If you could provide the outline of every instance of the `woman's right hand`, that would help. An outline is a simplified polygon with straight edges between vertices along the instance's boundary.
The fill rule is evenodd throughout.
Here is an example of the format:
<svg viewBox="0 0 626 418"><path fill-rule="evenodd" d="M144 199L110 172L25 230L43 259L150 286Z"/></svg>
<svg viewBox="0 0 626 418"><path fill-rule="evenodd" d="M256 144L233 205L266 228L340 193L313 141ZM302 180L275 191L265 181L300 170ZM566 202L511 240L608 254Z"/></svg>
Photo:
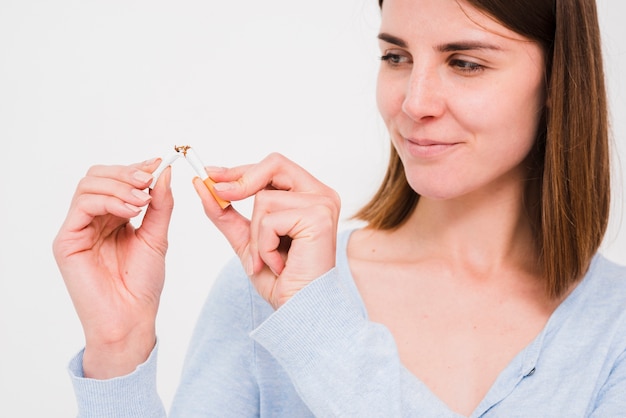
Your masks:
<svg viewBox="0 0 626 418"><path fill-rule="evenodd" d="M167 233L173 207L173 199L170 187L170 169L165 170L150 195L145 190L152 181L152 173L160 163L159 159L129 166L93 166L79 183L66 218L54 241L53 247L54 255L83 327L86 341L83 359L84 377L105 379L130 373L148 357L156 342L155 321L165 275L165 256L167 248ZM129 222L145 205L149 205L140 227L136 228Z"/></svg>

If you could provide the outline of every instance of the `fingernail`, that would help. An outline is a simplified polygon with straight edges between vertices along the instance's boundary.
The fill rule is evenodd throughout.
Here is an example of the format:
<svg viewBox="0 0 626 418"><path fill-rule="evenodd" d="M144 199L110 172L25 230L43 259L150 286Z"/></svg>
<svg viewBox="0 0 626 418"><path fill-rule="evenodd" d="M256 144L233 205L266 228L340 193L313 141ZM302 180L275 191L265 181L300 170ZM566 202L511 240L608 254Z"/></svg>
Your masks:
<svg viewBox="0 0 626 418"><path fill-rule="evenodd" d="M226 170L227 169L223 167L213 166L206 166L205 168L208 173L217 173L222 172Z"/></svg>
<svg viewBox="0 0 626 418"><path fill-rule="evenodd" d="M138 170L133 174L133 178L140 182L145 183L152 181L153 177L151 174L140 170Z"/></svg>
<svg viewBox="0 0 626 418"><path fill-rule="evenodd" d="M254 264L252 256L249 256L245 262L244 266L246 273L248 276L252 276L254 273Z"/></svg>
<svg viewBox="0 0 626 418"><path fill-rule="evenodd" d="M159 158L158 157L154 157L156 158L149 159L143 162L143 165L151 165L156 162Z"/></svg>
<svg viewBox="0 0 626 418"><path fill-rule="evenodd" d="M215 183L213 186L215 190L220 191L225 191L234 189L234 185L232 183L228 182L224 182L220 183Z"/></svg>
<svg viewBox="0 0 626 418"><path fill-rule="evenodd" d="M145 203L151 199L151 196L147 193L144 192L144 191L136 189L131 190L131 194Z"/></svg>

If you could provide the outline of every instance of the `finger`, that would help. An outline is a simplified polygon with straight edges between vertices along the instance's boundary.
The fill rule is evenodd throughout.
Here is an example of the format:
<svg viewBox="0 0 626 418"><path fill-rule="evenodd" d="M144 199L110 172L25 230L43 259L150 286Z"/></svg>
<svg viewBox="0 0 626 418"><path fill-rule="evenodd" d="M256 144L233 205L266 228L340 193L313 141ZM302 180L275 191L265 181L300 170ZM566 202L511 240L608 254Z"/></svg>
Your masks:
<svg viewBox="0 0 626 418"><path fill-rule="evenodd" d="M235 181L241 177L246 171L248 171L252 164L243 165L229 168L223 167L215 167L209 166L205 167L205 170L210 177L216 182L224 182Z"/></svg>
<svg viewBox="0 0 626 418"><path fill-rule="evenodd" d="M151 196L143 190L117 178L90 176L82 178L76 190L75 198L88 194L95 195L103 195L115 197L123 201L136 206L143 206L151 200Z"/></svg>
<svg viewBox="0 0 626 418"><path fill-rule="evenodd" d="M153 157L155 158L148 159L141 162L132 163L127 166L151 173L153 173L158 167L162 161L162 157Z"/></svg>
<svg viewBox="0 0 626 418"><path fill-rule="evenodd" d="M262 267L263 263L260 251L263 246L267 251L268 245L273 246L270 250L276 250L284 243L280 236L270 238L266 236L261 237L260 230L260 224L269 220L265 218L270 214L287 210L293 210L305 213L304 209L315 207L325 208L313 217L310 222L317 222L316 220L321 213L328 214L329 223L323 222L318 225L327 224L332 225L336 224L338 220L339 206L338 202L324 195L288 192L279 190L264 190L257 193L255 197L253 210L250 227L250 247L253 263L253 271L256 272ZM274 272L279 272L278 264L270 266ZM277 254L270 256L278 262ZM316 229L317 225L312 225L312 229ZM285 234L293 238L295 237L290 234Z"/></svg>
<svg viewBox="0 0 626 418"><path fill-rule="evenodd" d="M144 171L152 173L157 169L160 164L162 160L163 159L159 157L155 157L141 162L130 164L131 168L132 167L138 168Z"/></svg>
<svg viewBox="0 0 626 418"><path fill-rule="evenodd" d="M248 246L250 234L250 221L235 210L232 206L222 209L212 195L206 186L200 178L196 176L193 180L194 187L201 200L206 215L215 225L226 238L244 264L247 264L248 252Z"/></svg>
<svg viewBox="0 0 626 418"><path fill-rule="evenodd" d="M155 169L158 164L158 158L127 166L95 166L90 169L85 177L79 184L72 199L68 213L54 241L54 247L55 255L70 251L75 251L80 240L85 247L93 244L94 234L106 234L140 214L141 208L151 200L150 196L135 187L142 187L146 181L133 174L138 171L147 172ZM93 224L97 217L103 217L101 222ZM85 235L86 230L95 225L90 232Z"/></svg>
<svg viewBox="0 0 626 418"><path fill-rule="evenodd" d="M84 179L93 178L105 178L112 179L132 185L136 188L143 189L147 188L151 182L153 178L151 171L147 171L159 165L155 163L146 166L143 162L137 165L126 166L120 165L100 165L92 166L88 171Z"/></svg>
<svg viewBox="0 0 626 418"><path fill-rule="evenodd" d="M227 200L240 200L251 196L264 189L269 188L298 192L322 192L329 189L316 179L308 172L282 155L275 153L270 155L257 164L223 171L219 174L208 173L215 176L216 183L214 187L219 196ZM235 178L234 173L240 174L239 178Z"/></svg>
<svg viewBox="0 0 626 418"><path fill-rule="evenodd" d="M137 230L138 237L160 253L164 255L167 249L167 238L169 226L174 205L173 195L171 189L171 168L167 167L162 173L152 191L152 199L147 209L141 225Z"/></svg>
<svg viewBox="0 0 626 418"><path fill-rule="evenodd" d="M69 211L66 219L60 231L75 232L79 232L89 225L96 217L100 216L111 215L120 218L120 223L126 222L129 219L136 216L140 213L141 208L124 201L116 197L97 194L83 194L75 200Z"/></svg>
<svg viewBox="0 0 626 418"><path fill-rule="evenodd" d="M281 275L287 263L298 267L298 276L302 279L312 279L319 276L330 268L334 262L334 244L336 233L336 217L332 210L326 205L311 205L304 208L291 208L268 213L259 221L257 234L254 240L260 259L277 275ZM304 244L306 248L303 252L293 251Z"/></svg>
<svg viewBox="0 0 626 418"><path fill-rule="evenodd" d="M255 254L252 256L258 256L260 263L255 262L255 268L253 272L264 264L277 276L281 274L284 268L287 256L288 248L281 248L281 244L287 236L286 231L290 229L292 225L286 225L282 222L286 219L279 219L286 214L283 211L271 214L267 214L259 225L255 235L256 239Z"/></svg>

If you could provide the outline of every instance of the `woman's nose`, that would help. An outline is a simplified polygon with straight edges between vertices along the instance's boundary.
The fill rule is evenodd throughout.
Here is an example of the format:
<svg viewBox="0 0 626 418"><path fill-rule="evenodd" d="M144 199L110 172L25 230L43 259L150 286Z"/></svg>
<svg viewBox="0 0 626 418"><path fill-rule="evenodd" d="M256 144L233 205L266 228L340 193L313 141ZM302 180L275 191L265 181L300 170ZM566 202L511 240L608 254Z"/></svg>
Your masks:
<svg viewBox="0 0 626 418"><path fill-rule="evenodd" d="M409 79L405 96L402 106L403 112L409 116L412 120L418 121L430 118L435 118L441 115L444 111L445 107L443 87L439 74L434 70L430 70L414 68Z"/></svg>

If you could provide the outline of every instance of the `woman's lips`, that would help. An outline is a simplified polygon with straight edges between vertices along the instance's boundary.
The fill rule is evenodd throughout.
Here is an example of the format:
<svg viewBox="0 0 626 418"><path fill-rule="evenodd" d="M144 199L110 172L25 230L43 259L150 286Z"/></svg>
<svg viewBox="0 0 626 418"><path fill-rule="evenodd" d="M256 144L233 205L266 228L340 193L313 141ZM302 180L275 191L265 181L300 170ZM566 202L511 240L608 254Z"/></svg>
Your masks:
<svg viewBox="0 0 626 418"><path fill-rule="evenodd" d="M413 157L424 158L432 158L440 156L456 148L461 143L457 142L448 142L425 139L412 139L405 138L408 150Z"/></svg>

